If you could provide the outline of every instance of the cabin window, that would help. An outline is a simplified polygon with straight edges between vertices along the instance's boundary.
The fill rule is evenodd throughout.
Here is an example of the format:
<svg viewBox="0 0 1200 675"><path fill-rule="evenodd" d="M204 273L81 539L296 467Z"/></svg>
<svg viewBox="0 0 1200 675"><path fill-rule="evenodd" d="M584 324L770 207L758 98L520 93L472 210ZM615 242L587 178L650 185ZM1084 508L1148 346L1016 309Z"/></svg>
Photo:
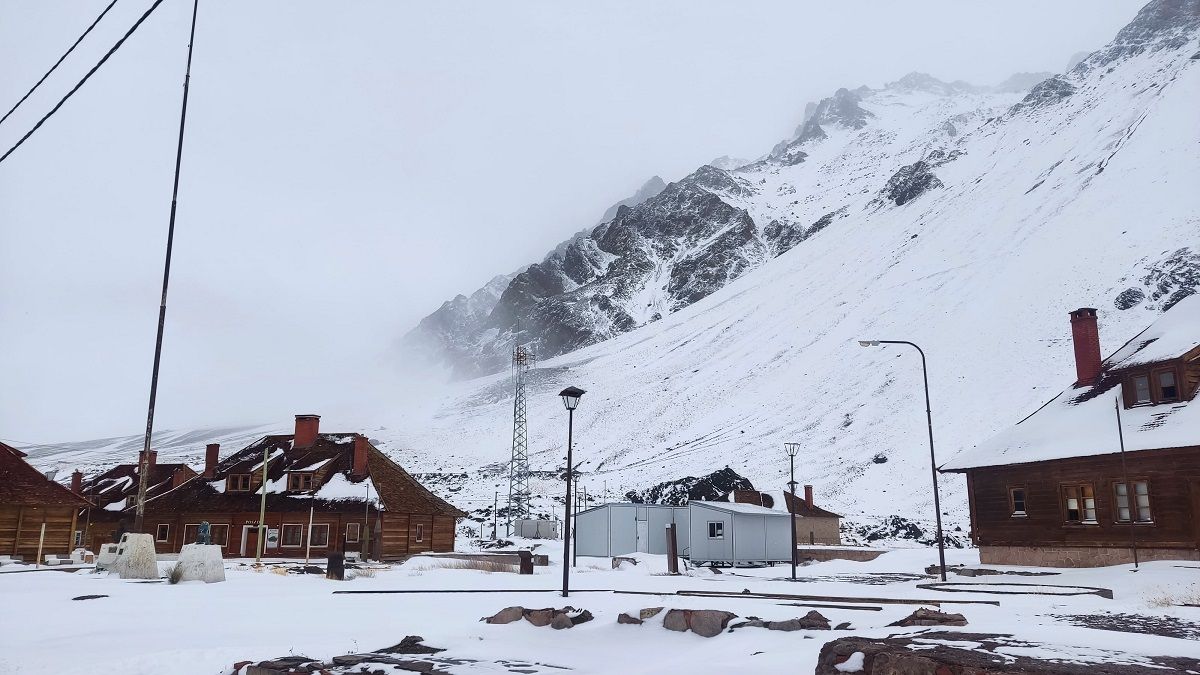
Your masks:
<svg viewBox="0 0 1200 675"><path fill-rule="evenodd" d="M1164 371L1158 373L1157 377L1161 402L1177 401L1179 397L1175 374L1174 371Z"/></svg>
<svg viewBox="0 0 1200 675"><path fill-rule="evenodd" d="M308 491L312 489L313 485L313 473L309 472L289 473L289 482L288 487L289 491Z"/></svg>
<svg viewBox="0 0 1200 675"><path fill-rule="evenodd" d="M228 491L233 492L242 492L251 490L251 474L234 474L229 476L228 481Z"/></svg>
<svg viewBox="0 0 1200 675"><path fill-rule="evenodd" d="M1136 522L1141 523L1152 523L1148 486L1148 481L1132 481L1128 483L1122 482L1114 484L1117 522L1124 523Z"/></svg>
<svg viewBox="0 0 1200 675"><path fill-rule="evenodd" d="M424 531L423 524L416 524L415 527L415 542L423 542L424 536Z"/></svg>
<svg viewBox="0 0 1200 675"><path fill-rule="evenodd" d="M358 543L360 540L360 524L356 522L346 523L346 531L345 535L347 543Z"/></svg>
<svg viewBox="0 0 1200 675"><path fill-rule="evenodd" d="M283 524L280 536L280 545L283 547L298 547L302 545L303 525L299 524Z"/></svg>
<svg viewBox="0 0 1200 675"><path fill-rule="evenodd" d="M1150 388L1150 381L1148 375L1137 375L1132 378L1133 400L1134 405L1148 404L1152 403Z"/></svg>
<svg viewBox="0 0 1200 675"><path fill-rule="evenodd" d="M310 542L313 547L327 547L329 538L329 524L312 524Z"/></svg>
<svg viewBox="0 0 1200 675"><path fill-rule="evenodd" d="M1026 517L1026 499L1024 487L1015 487L1009 489L1011 513L1012 517Z"/></svg>
<svg viewBox="0 0 1200 675"><path fill-rule="evenodd" d="M721 521L710 521L707 523L708 529L708 539L723 539L723 526L725 524Z"/></svg>
<svg viewBox="0 0 1200 675"><path fill-rule="evenodd" d="M167 542L169 539L170 524L158 524L156 530L155 542Z"/></svg>
<svg viewBox="0 0 1200 675"><path fill-rule="evenodd" d="M1089 483L1079 485L1069 485L1063 487L1063 497L1066 522L1078 524L1082 523L1091 524L1097 523L1095 498L1093 488Z"/></svg>
<svg viewBox="0 0 1200 675"><path fill-rule="evenodd" d="M76 530L74 533L74 547L79 547L83 545L83 530Z"/></svg>
<svg viewBox="0 0 1200 675"><path fill-rule="evenodd" d="M229 526L226 524L210 524L210 536L212 544L224 547L228 545ZM185 524L184 529L184 544L196 543L198 536L198 524Z"/></svg>

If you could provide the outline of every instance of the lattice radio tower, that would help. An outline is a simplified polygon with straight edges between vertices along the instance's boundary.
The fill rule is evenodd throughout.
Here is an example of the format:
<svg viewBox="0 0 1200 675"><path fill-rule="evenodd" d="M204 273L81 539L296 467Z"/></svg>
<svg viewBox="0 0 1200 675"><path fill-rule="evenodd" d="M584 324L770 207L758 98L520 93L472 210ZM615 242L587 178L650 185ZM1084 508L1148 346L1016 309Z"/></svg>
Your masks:
<svg viewBox="0 0 1200 675"><path fill-rule="evenodd" d="M529 517L529 499L530 501L526 393L526 376L534 361L534 354L518 343L513 350L512 367L512 376L514 387L514 412L512 452L510 466L510 479L508 503L508 534L512 535L514 519Z"/></svg>

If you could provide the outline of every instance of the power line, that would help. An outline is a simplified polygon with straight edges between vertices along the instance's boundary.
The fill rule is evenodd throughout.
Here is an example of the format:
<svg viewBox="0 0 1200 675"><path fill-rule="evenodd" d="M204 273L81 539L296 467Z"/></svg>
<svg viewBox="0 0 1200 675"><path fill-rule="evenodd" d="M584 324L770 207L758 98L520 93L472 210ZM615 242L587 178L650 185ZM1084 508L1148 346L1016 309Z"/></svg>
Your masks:
<svg viewBox="0 0 1200 675"><path fill-rule="evenodd" d="M13 146L0 157L0 164L4 161L21 145L29 138L54 114L60 109L63 105L123 44L158 7L162 4L163 0L156 0L134 24L57 104L44 116Z"/></svg>
<svg viewBox="0 0 1200 675"><path fill-rule="evenodd" d="M51 67L15 105L6 113L0 119L0 125L31 95L55 70L92 30L117 2L117 0L112 0L71 46L66 51Z"/></svg>

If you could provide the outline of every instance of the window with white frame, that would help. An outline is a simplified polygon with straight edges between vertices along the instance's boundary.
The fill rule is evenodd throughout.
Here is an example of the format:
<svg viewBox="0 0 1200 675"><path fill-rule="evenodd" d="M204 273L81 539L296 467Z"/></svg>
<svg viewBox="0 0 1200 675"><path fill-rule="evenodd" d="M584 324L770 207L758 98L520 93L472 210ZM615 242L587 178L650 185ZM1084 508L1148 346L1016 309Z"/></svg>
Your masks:
<svg viewBox="0 0 1200 675"><path fill-rule="evenodd" d="M1141 481L1120 482L1114 484L1116 508L1116 521L1122 523L1148 523L1153 522L1151 513L1148 481L1140 480Z"/></svg>
<svg viewBox="0 0 1200 675"><path fill-rule="evenodd" d="M360 523L354 522L346 523L346 543L358 543L360 540Z"/></svg>
<svg viewBox="0 0 1200 675"><path fill-rule="evenodd" d="M251 474L233 474L228 477L228 491L233 492L245 492L251 489Z"/></svg>
<svg viewBox="0 0 1200 675"><path fill-rule="evenodd" d="M304 526L300 524L283 524L280 535L280 545L283 547L298 547L302 545L303 531Z"/></svg>
<svg viewBox="0 0 1200 675"><path fill-rule="evenodd" d="M415 542L423 542L424 538L424 528L423 524L415 524Z"/></svg>
<svg viewBox="0 0 1200 675"><path fill-rule="evenodd" d="M708 529L708 539L723 539L723 533L724 523L721 521L708 521L707 525Z"/></svg>
<svg viewBox="0 0 1200 675"><path fill-rule="evenodd" d="M158 524L156 530L155 542L167 542L169 539L170 524Z"/></svg>
<svg viewBox="0 0 1200 675"><path fill-rule="evenodd" d="M1011 513L1011 517L1024 517L1027 515L1026 510L1026 492L1024 487L1011 487L1009 490Z"/></svg>
<svg viewBox="0 0 1200 675"><path fill-rule="evenodd" d="M74 533L74 546L79 547L83 545L83 530L76 530Z"/></svg>
<svg viewBox="0 0 1200 675"><path fill-rule="evenodd" d="M1179 392L1174 371L1163 371L1156 374L1159 387L1160 402L1171 402L1179 400Z"/></svg>
<svg viewBox="0 0 1200 675"><path fill-rule="evenodd" d="M1152 403L1149 375L1137 375L1132 378L1133 390L1133 405L1139 405Z"/></svg>
<svg viewBox="0 0 1200 675"><path fill-rule="evenodd" d="M1097 523L1096 503L1092 484L1063 485L1063 501L1065 522L1069 524L1093 524Z"/></svg>

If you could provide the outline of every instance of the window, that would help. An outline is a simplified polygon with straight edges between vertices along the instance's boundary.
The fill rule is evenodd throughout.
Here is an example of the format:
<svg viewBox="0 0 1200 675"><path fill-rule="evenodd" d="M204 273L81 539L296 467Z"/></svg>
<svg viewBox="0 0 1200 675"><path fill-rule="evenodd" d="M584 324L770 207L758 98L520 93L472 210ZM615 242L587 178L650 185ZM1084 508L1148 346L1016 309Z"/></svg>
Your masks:
<svg viewBox="0 0 1200 675"><path fill-rule="evenodd" d="M352 522L346 524L346 531L345 535L347 543L358 543L360 539L360 523Z"/></svg>
<svg viewBox="0 0 1200 675"><path fill-rule="evenodd" d="M169 539L170 524L157 524L155 542L167 542Z"/></svg>
<svg viewBox="0 0 1200 675"><path fill-rule="evenodd" d="M1093 524L1097 523L1095 498L1093 488L1089 483L1079 485L1068 485L1063 487L1063 496L1065 521L1070 524L1078 524L1082 523Z"/></svg>
<svg viewBox="0 0 1200 675"><path fill-rule="evenodd" d="M424 538L423 536L424 532L423 524L416 524L415 527L415 542L422 542Z"/></svg>
<svg viewBox="0 0 1200 675"><path fill-rule="evenodd" d="M283 524L281 531L281 547L298 547L302 545L303 525L299 524Z"/></svg>
<svg viewBox="0 0 1200 675"><path fill-rule="evenodd" d="M227 490L231 492L248 491L251 489L251 474L234 474L229 476Z"/></svg>
<svg viewBox="0 0 1200 675"><path fill-rule="evenodd" d="M1132 378L1133 388L1133 404L1136 405L1152 403L1149 380L1148 375L1137 375Z"/></svg>
<svg viewBox="0 0 1200 675"><path fill-rule="evenodd" d="M228 545L229 526L226 524L210 524L210 536L212 544L224 547ZM186 544L196 543L198 536L198 524L186 524L184 527L184 536L183 543Z"/></svg>
<svg viewBox="0 0 1200 675"><path fill-rule="evenodd" d="M710 521L707 523L708 527L708 539L723 539L723 527L724 523L720 521Z"/></svg>
<svg viewBox="0 0 1200 675"><path fill-rule="evenodd" d="M1009 489L1011 513L1011 517L1026 517L1026 505L1025 488L1021 487L1015 487Z"/></svg>
<svg viewBox="0 0 1200 675"><path fill-rule="evenodd" d="M310 542L313 547L327 547L329 538L329 524L313 524L311 532Z"/></svg>
<svg viewBox="0 0 1200 675"><path fill-rule="evenodd" d="M1179 397L1175 374L1172 370L1157 373L1160 397L1160 402L1176 401Z"/></svg>
<svg viewBox="0 0 1200 675"><path fill-rule="evenodd" d="M74 547L79 547L83 545L83 530L76 530L74 533Z"/></svg>
<svg viewBox="0 0 1200 675"><path fill-rule="evenodd" d="M1146 523L1152 522L1147 481L1132 481L1128 483L1115 483L1114 487L1116 507L1116 522L1127 523L1133 522ZM1130 498L1131 491L1133 495L1132 504Z"/></svg>
<svg viewBox="0 0 1200 675"><path fill-rule="evenodd" d="M313 487L313 474L310 472L303 472L299 473L293 473L289 474L289 478L288 487L289 491L310 491Z"/></svg>

